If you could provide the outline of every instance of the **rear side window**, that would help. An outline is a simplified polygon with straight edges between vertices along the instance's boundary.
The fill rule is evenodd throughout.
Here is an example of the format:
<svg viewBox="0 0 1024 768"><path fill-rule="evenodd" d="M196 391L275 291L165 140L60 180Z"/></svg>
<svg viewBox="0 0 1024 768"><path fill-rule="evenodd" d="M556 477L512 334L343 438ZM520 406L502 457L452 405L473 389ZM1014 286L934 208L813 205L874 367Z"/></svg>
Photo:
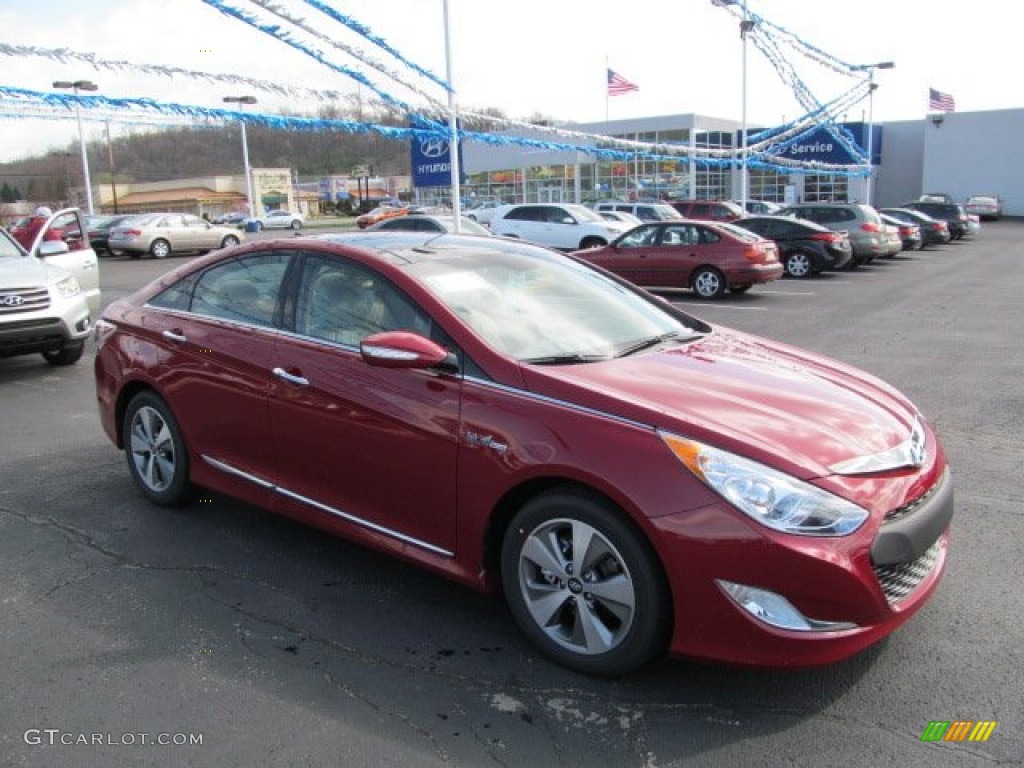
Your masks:
<svg viewBox="0 0 1024 768"><path fill-rule="evenodd" d="M221 263L204 272L196 281L192 296L191 311L198 314L260 326L272 326L282 284L290 259L290 254L282 252L273 252Z"/></svg>
<svg viewBox="0 0 1024 768"><path fill-rule="evenodd" d="M544 209L537 206L521 206L511 210L506 214L505 218L509 220L540 221L545 221Z"/></svg>

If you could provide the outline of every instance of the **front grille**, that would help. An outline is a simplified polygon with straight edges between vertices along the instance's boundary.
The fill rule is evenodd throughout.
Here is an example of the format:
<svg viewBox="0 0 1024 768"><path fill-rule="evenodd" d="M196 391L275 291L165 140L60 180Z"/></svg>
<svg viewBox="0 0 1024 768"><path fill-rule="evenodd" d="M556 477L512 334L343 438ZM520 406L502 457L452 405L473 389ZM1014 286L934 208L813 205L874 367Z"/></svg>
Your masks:
<svg viewBox="0 0 1024 768"><path fill-rule="evenodd" d="M0 290L0 317L19 313L32 312L45 309L50 306L50 300L49 293L46 287L25 287L23 288L11 288Z"/></svg>
<svg viewBox="0 0 1024 768"><path fill-rule="evenodd" d="M886 566L873 566L877 578L890 606L896 606L912 593L917 587L934 569L939 561L942 551L942 539L940 538L920 557L910 562Z"/></svg>

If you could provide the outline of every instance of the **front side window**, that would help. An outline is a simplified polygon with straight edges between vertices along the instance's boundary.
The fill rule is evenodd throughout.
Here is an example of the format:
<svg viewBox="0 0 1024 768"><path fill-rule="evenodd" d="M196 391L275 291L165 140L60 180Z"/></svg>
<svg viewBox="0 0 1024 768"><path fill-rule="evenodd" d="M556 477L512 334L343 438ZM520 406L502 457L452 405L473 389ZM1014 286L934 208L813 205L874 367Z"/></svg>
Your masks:
<svg viewBox="0 0 1024 768"><path fill-rule="evenodd" d="M304 336L356 347L367 336L387 331L407 331L430 337L431 325L429 319L389 282L363 266L340 258L307 253L300 283L296 306L296 331Z"/></svg>
<svg viewBox="0 0 1024 768"><path fill-rule="evenodd" d="M653 226L642 226L634 229L622 236L617 243L618 247L627 248L644 247L654 245L657 237L657 228Z"/></svg>

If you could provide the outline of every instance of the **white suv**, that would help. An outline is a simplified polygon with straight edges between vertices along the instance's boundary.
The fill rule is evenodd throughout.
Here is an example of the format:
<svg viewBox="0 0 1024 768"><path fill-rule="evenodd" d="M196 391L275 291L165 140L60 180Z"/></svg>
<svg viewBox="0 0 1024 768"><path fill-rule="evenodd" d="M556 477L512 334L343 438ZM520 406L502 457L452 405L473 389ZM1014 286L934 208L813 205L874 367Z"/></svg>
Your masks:
<svg viewBox="0 0 1024 768"><path fill-rule="evenodd" d="M82 217L78 209L65 209L54 214L37 237L29 255L4 229L0 228L0 358L40 352L51 365L72 365L80 359L100 306L97 257L89 245ZM45 232L54 227L62 233L62 240L44 240Z"/></svg>
<svg viewBox="0 0 1024 768"><path fill-rule="evenodd" d="M491 230L495 235L518 238L537 244L563 250L576 250L604 246L633 227L625 223L607 220L592 210L578 204L517 204L504 206L497 211L490 223Z"/></svg>

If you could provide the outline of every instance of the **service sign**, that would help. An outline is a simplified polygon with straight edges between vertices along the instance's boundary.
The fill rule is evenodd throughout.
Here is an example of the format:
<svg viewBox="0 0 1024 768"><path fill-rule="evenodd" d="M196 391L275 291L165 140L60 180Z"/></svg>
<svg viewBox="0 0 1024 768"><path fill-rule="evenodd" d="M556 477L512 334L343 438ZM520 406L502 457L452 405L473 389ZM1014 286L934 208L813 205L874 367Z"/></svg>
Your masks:
<svg viewBox="0 0 1024 768"><path fill-rule="evenodd" d="M819 127L799 140L780 149L774 146L767 151L771 154L793 160L843 165L857 165L858 163L833 134L823 127ZM848 123L839 127L848 130L855 145L862 147L866 145L866 123ZM876 125L872 133L873 155L877 164L882 132L882 127Z"/></svg>

